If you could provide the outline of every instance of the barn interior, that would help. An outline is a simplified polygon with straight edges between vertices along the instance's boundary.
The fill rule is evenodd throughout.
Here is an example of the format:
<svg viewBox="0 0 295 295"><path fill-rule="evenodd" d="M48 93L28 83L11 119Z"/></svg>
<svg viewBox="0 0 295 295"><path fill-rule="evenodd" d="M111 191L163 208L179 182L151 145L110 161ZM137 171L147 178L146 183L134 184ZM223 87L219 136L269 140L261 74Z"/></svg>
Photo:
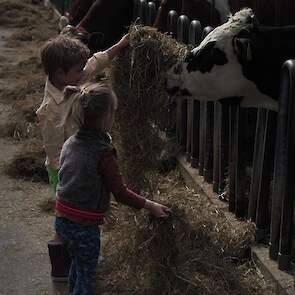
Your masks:
<svg viewBox="0 0 295 295"><path fill-rule="evenodd" d="M98 267L97 294L280 294L281 288L262 274L251 254L251 247L262 244L277 268L292 276L294 257L293 208L292 191L275 179L275 147L279 137L276 133L278 116L275 112L262 109L244 109L237 106L223 106L212 103L200 103L186 96L176 102L171 102L165 90L165 73L174 61L183 59L184 51L193 48L207 34L202 31L209 26L215 27L221 24L222 18L217 9L217 1L167 1L156 29L149 27L150 17L154 19L160 6L157 0L149 7L147 1L138 1L133 25L130 30L131 38L130 47L117 58L108 74L121 100L112 134L124 175L131 186L149 198L164 203L172 209L171 216L164 220L158 220L146 214L120 206L114 210L112 223L102 227L102 252L105 259ZM0 124L0 136L20 146L18 152L3 165L3 171L10 177L16 179L21 186L30 186L34 182L46 187L48 181L44 163L45 156L35 113L41 102L45 79L39 57L39 49L45 41L57 35L59 18L56 12L63 14L71 8L71 1L52 1L52 5L44 5L43 1L0 0L1 48L0 55L1 101ZM294 25L295 2L287 0L229 0L230 11L234 13L244 7L251 7L261 26L279 26ZM52 221L54 214L54 199L40 194L34 198L34 219L19 217L23 223ZM200 186L189 186L178 167L180 158L202 177ZM194 34L188 35L192 20L200 20L201 27L195 26ZM42 237L41 243L45 243L51 234L48 228ZM47 276L38 279L49 280L50 263L46 262ZM182 15L180 23L181 30L177 28L177 20ZM291 167L285 177L290 182ZM147 14L148 7L158 9ZM209 187L210 195L203 189L204 185ZM52 294L40 289L39 294ZM292 144L292 135L286 139ZM275 191L279 197L272 199ZM285 291L293 288L293 282ZM11 215L17 214L13 208Z"/></svg>

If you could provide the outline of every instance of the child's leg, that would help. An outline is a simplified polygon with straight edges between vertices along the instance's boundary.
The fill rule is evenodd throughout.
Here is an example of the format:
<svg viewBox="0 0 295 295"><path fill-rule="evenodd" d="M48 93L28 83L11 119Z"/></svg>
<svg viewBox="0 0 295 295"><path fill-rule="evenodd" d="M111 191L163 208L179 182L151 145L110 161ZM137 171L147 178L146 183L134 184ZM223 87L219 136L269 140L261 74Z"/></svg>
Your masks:
<svg viewBox="0 0 295 295"><path fill-rule="evenodd" d="M99 255L100 244L99 231L98 227L91 226L84 226L67 220L63 218L56 218L56 230L62 241L66 241L72 261L69 281L70 287L70 291L74 295L92 295L94 291L96 275L97 260Z"/></svg>
<svg viewBox="0 0 295 295"><path fill-rule="evenodd" d="M56 197L56 192L58 181L58 170L49 166L46 167L48 174L48 178L50 187L52 188L53 197L54 201Z"/></svg>
<svg viewBox="0 0 295 295"><path fill-rule="evenodd" d="M58 181L58 170L50 166L48 166L46 167L48 174L48 179L50 188L51 186L52 192L52 198L55 202L56 196L56 192ZM55 233L53 240L54 240L58 241L59 239L58 235Z"/></svg>
<svg viewBox="0 0 295 295"><path fill-rule="evenodd" d="M98 228L91 227L87 227L80 233L79 238L79 242L77 246L76 259L76 269L77 273L76 281L73 292L73 295L91 295L94 293L96 276L96 272L97 262L99 254L100 245L99 232Z"/></svg>
<svg viewBox="0 0 295 295"><path fill-rule="evenodd" d="M71 295L72 293L76 282L77 276L77 264L76 260L77 261L76 257L72 257L70 270L69 273L69 279L68 277L69 283L69 291Z"/></svg>

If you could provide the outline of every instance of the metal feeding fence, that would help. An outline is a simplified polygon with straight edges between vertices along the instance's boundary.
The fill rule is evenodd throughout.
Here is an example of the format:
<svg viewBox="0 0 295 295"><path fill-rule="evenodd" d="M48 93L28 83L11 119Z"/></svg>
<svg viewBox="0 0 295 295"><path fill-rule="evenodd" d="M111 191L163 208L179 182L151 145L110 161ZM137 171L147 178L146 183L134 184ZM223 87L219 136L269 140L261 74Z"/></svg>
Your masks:
<svg viewBox="0 0 295 295"><path fill-rule="evenodd" d="M295 60L288 60L283 64L281 76L280 105L278 113L264 109L247 109L241 108L237 105L226 106L219 103L207 102L200 102L197 98L185 97L179 98L177 104L176 133L178 144L182 147L188 161L192 167L197 169L207 183L212 183L213 189L221 199L228 201L229 211L234 213L238 218L246 218L256 223L256 242L269 244L269 255L271 259L277 260L279 269L284 270L290 269L294 252L293 231L292 226L294 222L293 214L294 208L295 180L295 108L293 101L295 94ZM191 20L185 15L178 16L178 12L173 10L167 14L167 32L180 41L187 44L198 45L201 41L213 28L208 26L202 29L202 24L197 20ZM141 23L149 25L153 23L157 10L154 3L143 0L135 0L134 18L140 18ZM253 8L260 6L262 1L257 1ZM276 19L280 18L282 11L278 10Z"/></svg>

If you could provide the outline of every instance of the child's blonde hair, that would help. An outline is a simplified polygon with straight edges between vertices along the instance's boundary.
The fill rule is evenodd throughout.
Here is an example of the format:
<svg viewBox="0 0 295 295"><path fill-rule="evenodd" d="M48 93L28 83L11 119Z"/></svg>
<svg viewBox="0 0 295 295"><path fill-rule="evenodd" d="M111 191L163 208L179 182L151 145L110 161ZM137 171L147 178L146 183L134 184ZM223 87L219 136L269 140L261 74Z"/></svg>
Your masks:
<svg viewBox="0 0 295 295"><path fill-rule="evenodd" d="M88 83L81 86L67 86L64 91L64 99L66 100L67 104L65 115L62 124L65 125L67 124L68 120L73 120L77 124L79 128L97 128L101 130L101 131L105 131L106 126L109 124L108 120L110 120L116 108L117 102L117 98L115 94L111 88L107 84L97 83Z"/></svg>

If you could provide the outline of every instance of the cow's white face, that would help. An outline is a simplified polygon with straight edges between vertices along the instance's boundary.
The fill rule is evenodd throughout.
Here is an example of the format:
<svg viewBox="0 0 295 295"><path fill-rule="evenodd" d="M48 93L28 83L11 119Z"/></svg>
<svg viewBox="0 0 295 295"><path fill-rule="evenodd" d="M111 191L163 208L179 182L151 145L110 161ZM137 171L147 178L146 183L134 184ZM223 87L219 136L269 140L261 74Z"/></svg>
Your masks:
<svg viewBox="0 0 295 295"><path fill-rule="evenodd" d="M255 84L244 76L242 66L238 59L234 42L234 37L242 30L246 28L251 30L251 25L246 17L250 18L252 14L252 10L248 9L240 12L246 12L245 15L235 15L226 23L216 28L203 40L201 44L190 52L184 61L170 69L167 75L167 82L168 90L174 90L178 89L181 94L190 95L201 101L218 101L224 99L236 97L241 98L241 106L250 107L250 106L261 107L266 107L270 109L276 109L276 105L273 100L259 91Z"/></svg>

